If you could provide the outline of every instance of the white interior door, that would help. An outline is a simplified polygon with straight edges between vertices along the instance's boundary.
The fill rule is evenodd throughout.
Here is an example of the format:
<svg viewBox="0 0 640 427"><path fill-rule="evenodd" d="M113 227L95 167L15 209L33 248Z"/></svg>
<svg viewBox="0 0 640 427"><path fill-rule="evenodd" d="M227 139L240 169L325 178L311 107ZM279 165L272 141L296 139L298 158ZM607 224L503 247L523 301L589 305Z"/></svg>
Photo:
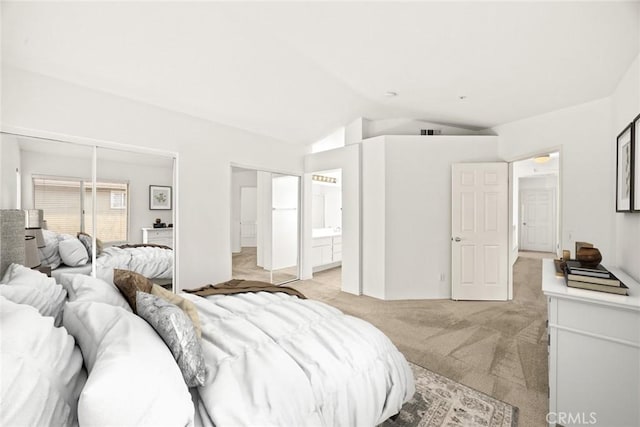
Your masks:
<svg viewBox="0 0 640 427"><path fill-rule="evenodd" d="M554 240L555 226L554 203L554 191L551 189L529 189L520 191L521 209L521 230L520 249L534 251L555 252L555 244Z"/></svg>
<svg viewBox="0 0 640 427"><path fill-rule="evenodd" d="M257 243L257 187L240 187L240 227L241 247L256 247Z"/></svg>
<svg viewBox="0 0 640 427"><path fill-rule="evenodd" d="M508 296L508 163L461 163L452 165L452 300L506 300Z"/></svg>

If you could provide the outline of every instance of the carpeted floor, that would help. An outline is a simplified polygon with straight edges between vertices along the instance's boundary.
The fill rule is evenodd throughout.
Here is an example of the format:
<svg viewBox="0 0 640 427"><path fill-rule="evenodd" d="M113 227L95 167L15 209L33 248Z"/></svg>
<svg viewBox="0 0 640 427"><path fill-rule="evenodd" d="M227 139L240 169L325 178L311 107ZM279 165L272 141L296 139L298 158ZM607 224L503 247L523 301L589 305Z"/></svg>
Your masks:
<svg viewBox="0 0 640 427"><path fill-rule="evenodd" d="M541 291L541 258L554 255L522 253L514 267L514 300L505 302L426 300L382 301L371 297L351 295L340 291L340 268L317 273L312 280L296 282L289 285L303 292L307 297L323 301L347 313L367 320L387 334L409 361L518 407L519 411L519 426L543 426L548 408L548 365L546 343L546 301Z"/></svg>

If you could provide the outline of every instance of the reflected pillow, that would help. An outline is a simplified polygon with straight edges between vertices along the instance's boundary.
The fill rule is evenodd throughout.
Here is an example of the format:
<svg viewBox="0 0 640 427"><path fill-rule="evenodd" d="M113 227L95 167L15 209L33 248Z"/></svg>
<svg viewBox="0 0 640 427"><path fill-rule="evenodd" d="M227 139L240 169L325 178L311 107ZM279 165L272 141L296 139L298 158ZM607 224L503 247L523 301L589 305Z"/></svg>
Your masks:
<svg viewBox="0 0 640 427"><path fill-rule="evenodd" d="M48 265L53 269L57 268L62 262L60 256L58 248L59 244L58 235L56 232L50 230L42 230L45 246L38 249L40 258L42 264Z"/></svg>
<svg viewBox="0 0 640 427"><path fill-rule="evenodd" d="M136 306L136 294L138 291L146 293L151 293L153 283L143 276L132 271L119 269L114 269L113 274L113 282L129 304L135 314L137 313Z"/></svg>
<svg viewBox="0 0 640 427"><path fill-rule="evenodd" d="M92 236L86 233L82 232L78 232L77 237L81 242L86 249L86 250L91 261L92 255L92 249L93 245ZM102 253L103 245L100 239L96 239L96 256L98 256Z"/></svg>
<svg viewBox="0 0 640 427"><path fill-rule="evenodd" d="M203 354L201 345L196 335L193 324L185 312L175 305L168 302L157 296L142 292L136 292L136 302L139 316L146 320L155 330L167 345L176 361L186 384L190 387L203 386L206 374Z"/></svg>
<svg viewBox="0 0 640 427"><path fill-rule="evenodd" d="M85 265L90 260L85 247L79 239L73 238L59 240L59 252L63 263L69 266L74 267Z"/></svg>

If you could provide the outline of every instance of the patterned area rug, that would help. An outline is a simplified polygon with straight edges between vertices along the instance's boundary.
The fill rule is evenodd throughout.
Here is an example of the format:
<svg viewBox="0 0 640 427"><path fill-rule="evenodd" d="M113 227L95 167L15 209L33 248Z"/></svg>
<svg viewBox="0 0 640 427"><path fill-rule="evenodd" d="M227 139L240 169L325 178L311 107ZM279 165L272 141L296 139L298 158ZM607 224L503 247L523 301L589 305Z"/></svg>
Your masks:
<svg viewBox="0 0 640 427"><path fill-rule="evenodd" d="M388 427L406 427L475 426L498 427L517 427L518 408L501 401L409 362L414 374L416 392L411 400L404 405L398 417L394 420L388 420L381 426Z"/></svg>

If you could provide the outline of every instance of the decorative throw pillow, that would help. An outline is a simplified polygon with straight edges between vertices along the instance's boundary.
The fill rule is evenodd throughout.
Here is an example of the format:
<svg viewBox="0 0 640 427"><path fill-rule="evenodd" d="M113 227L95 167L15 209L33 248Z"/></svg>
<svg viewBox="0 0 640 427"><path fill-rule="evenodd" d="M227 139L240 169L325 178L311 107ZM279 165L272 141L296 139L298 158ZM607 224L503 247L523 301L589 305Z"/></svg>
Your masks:
<svg viewBox="0 0 640 427"><path fill-rule="evenodd" d="M137 313L136 304L136 292L151 293L153 283L143 276L132 271L119 269L114 269L113 278L113 282L128 302L134 313Z"/></svg>
<svg viewBox="0 0 640 427"><path fill-rule="evenodd" d="M74 238L59 240L59 252L63 263L71 267L75 267L87 264L90 258L87 254L85 247L79 239Z"/></svg>
<svg viewBox="0 0 640 427"><path fill-rule="evenodd" d="M60 256L58 248L59 244L58 235L56 232L49 230L42 230L43 235L45 244L44 248L39 248L39 253L40 259L42 264L48 265L53 269L57 268L60 264L62 262Z"/></svg>
<svg viewBox="0 0 640 427"><path fill-rule="evenodd" d="M171 351L181 371L186 384L190 387L203 386L206 374L203 352L191 321L185 313L178 307L156 296L139 291L136 295L136 301L139 315L149 323L163 340Z"/></svg>
<svg viewBox="0 0 640 427"><path fill-rule="evenodd" d="M82 232L78 232L77 237L81 242L86 249L90 260L92 257L92 251L93 245L92 240L92 236L86 233ZM96 238L96 256L100 255L103 249L103 245L100 239Z"/></svg>
<svg viewBox="0 0 640 427"><path fill-rule="evenodd" d="M201 339L201 324L197 310L193 303L154 283L150 293L161 298L170 303L174 304L184 311L187 316L191 319L197 336Z"/></svg>
<svg viewBox="0 0 640 427"><path fill-rule="evenodd" d="M92 255L92 238L90 235L83 232L78 232L77 235L78 240L82 243L86 250L89 258L91 259Z"/></svg>

